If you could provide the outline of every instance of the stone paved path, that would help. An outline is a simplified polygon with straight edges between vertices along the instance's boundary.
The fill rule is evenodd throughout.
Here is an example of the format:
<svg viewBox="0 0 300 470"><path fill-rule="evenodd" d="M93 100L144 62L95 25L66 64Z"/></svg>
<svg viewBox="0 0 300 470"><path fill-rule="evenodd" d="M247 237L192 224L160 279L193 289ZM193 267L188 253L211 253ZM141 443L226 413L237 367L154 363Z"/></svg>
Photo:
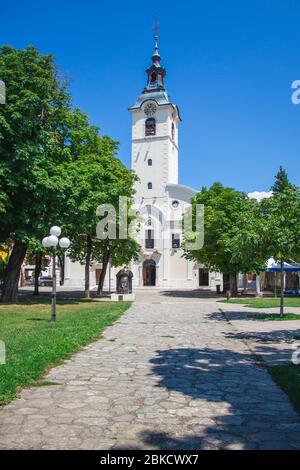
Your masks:
<svg viewBox="0 0 300 470"><path fill-rule="evenodd" d="M286 307L286 312L290 312L299 314L299 320L271 321L257 321L250 317L255 313L274 313L279 314L279 309L255 309L235 304L219 303L227 319L231 323L234 330L232 334L235 338L243 339L247 343L251 350L261 357L269 366L287 364L291 363L291 357L296 348L295 341L295 337L300 337L300 308L292 308Z"/></svg>
<svg viewBox="0 0 300 470"><path fill-rule="evenodd" d="M50 371L46 378L61 385L29 389L22 392L21 399L15 401L0 410L0 448L31 449L255 449L300 449L300 421L284 393L275 385L266 370L257 365L247 345L239 338L235 337L233 328L218 311L219 305L212 299L200 300L183 292L182 295L138 293L138 302L116 323L107 329L103 339L92 344L63 364Z"/></svg>

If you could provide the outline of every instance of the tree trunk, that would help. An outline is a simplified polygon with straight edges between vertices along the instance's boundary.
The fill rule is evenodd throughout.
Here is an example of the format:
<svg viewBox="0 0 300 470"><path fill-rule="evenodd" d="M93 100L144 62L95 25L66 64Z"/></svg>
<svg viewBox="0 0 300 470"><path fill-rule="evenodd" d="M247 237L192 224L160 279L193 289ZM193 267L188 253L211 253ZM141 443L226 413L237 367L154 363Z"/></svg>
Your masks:
<svg viewBox="0 0 300 470"><path fill-rule="evenodd" d="M226 293L229 289L230 291L230 282L229 275L227 274L223 274L223 293Z"/></svg>
<svg viewBox="0 0 300 470"><path fill-rule="evenodd" d="M59 260L60 270L60 284L61 286L64 285L65 275L65 254L63 253L62 255L58 254L57 256Z"/></svg>
<svg viewBox="0 0 300 470"><path fill-rule="evenodd" d="M280 283L281 287L280 306L280 317L283 317L284 315L284 261L282 258L280 261Z"/></svg>
<svg viewBox="0 0 300 470"><path fill-rule="evenodd" d="M20 275L21 267L25 257L27 248L22 242L17 240L14 244L12 252L10 256L9 261L5 270L3 287L2 292L1 298L2 302L11 302L15 303L17 300L18 290L18 286Z"/></svg>
<svg viewBox="0 0 300 470"><path fill-rule="evenodd" d="M110 253L111 252L107 251L103 254L102 268L99 279L99 281L97 293L98 295L102 295L103 293L103 286L107 269L108 263L109 263Z"/></svg>
<svg viewBox="0 0 300 470"><path fill-rule="evenodd" d="M39 294L39 279L41 271L42 261L42 253L40 253L36 255L35 260L35 272L34 277L35 275L34 282L34 291L33 295L36 296L40 295Z"/></svg>
<svg viewBox="0 0 300 470"><path fill-rule="evenodd" d="M90 236L87 236L86 252L85 265L85 286L84 297L86 298L90 298L90 266L91 260L92 244L92 240Z"/></svg>
<svg viewBox="0 0 300 470"><path fill-rule="evenodd" d="M245 295L247 294L248 280L248 276L247 274L243 274L243 294Z"/></svg>
<svg viewBox="0 0 300 470"><path fill-rule="evenodd" d="M237 276L235 272L234 274L230 274L230 290L232 295L236 295L238 291L237 286Z"/></svg>

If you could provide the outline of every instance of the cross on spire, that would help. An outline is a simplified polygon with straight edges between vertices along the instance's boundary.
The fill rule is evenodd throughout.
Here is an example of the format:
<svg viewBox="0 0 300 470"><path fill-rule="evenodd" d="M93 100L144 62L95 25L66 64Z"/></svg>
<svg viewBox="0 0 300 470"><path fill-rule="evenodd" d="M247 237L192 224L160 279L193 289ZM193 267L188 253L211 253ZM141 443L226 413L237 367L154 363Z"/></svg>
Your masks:
<svg viewBox="0 0 300 470"><path fill-rule="evenodd" d="M158 18L155 18L153 27L155 35L155 38L158 38L158 35L160 27L159 23L157 19Z"/></svg>
<svg viewBox="0 0 300 470"><path fill-rule="evenodd" d="M153 27L155 35L154 34L155 46L154 56L159 56L158 49L158 35L160 27L159 23L157 19L156 17L154 23Z"/></svg>
<svg viewBox="0 0 300 470"><path fill-rule="evenodd" d="M160 55L158 51L158 41L159 23L156 17L153 25L155 46L154 52L152 56L152 65L146 70L148 77L148 82L145 89L144 88L144 93L146 93L158 91L165 90L164 85L164 78L166 74L165 69L160 65L161 59Z"/></svg>

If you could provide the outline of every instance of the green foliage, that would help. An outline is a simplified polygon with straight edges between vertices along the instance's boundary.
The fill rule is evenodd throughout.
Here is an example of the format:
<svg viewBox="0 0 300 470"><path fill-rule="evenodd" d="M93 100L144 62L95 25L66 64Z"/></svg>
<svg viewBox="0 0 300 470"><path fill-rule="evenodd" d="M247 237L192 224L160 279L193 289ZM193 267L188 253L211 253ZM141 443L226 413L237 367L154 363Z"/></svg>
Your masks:
<svg viewBox="0 0 300 470"><path fill-rule="evenodd" d="M273 193L276 193L284 191L285 189L289 187L290 183L289 182L288 176L285 170L284 170L281 165L280 168L276 176L275 175L275 180L274 184L271 189L272 192L273 190Z"/></svg>
<svg viewBox="0 0 300 470"><path fill-rule="evenodd" d="M60 138L65 125L65 118L70 106L70 98L66 90L67 84L59 78L57 68L52 56L40 54L33 46L23 50L17 50L9 46L5 46L0 49L0 74L6 85L6 104L0 107L0 211L5 214L1 217L0 240L6 240L12 233L15 238L27 244L32 237L41 238L51 222L53 215L64 198L63 185L63 179L57 169L57 157L64 158Z"/></svg>
<svg viewBox="0 0 300 470"><path fill-rule="evenodd" d="M124 166L115 156L119 144L106 136L102 137L98 136L98 128L90 125L86 116L77 109L73 114L68 137L70 161L63 164L62 174L66 174L67 188L65 189L66 199L63 218L66 232L72 241L70 255L74 261L79 261L84 265L88 251L88 238L91 243L90 260L97 260L101 262L104 251L110 250L112 264L120 262L127 263L135 256L140 247L133 239L123 240L98 240L96 236L96 228L100 218L96 214L98 206L105 204L112 204L116 211L118 227L119 213L119 196L126 196L129 200L128 210L134 193L133 185L136 180L135 174ZM132 220L132 215L128 220L128 225Z"/></svg>
<svg viewBox="0 0 300 470"><path fill-rule="evenodd" d="M283 317L278 314L273 314L269 313L263 314L256 314L252 313L254 314L249 314L248 313L247 318L251 318L253 320L257 320L262 321L260 320L273 321L295 321L293 320L299 321L300 319L300 314L290 313L285 313Z"/></svg>
<svg viewBox="0 0 300 470"><path fill-rule="evenodd" d="M279 307L280 303L280 298L272 298L266 297L268 298L243 298L231 299L227 301L220 301L218 302L240 304L247 307L258 308L274 308ZM286 297L285 302L286 306L291 307L300 307L300 297Z"/></svg>
<svg viewBox="0 0 300 470"><path fill-rule="evenodd" d="M264 245L270 254L276 260L282 260L288 262L299 259L300 255L300 189L289 183L288 185L284 185L283 189L276 191L272 197L262 201L265 228L264 233ZM281 185L278 182L278 187Z"/></svg>
<svg viewBox="0 0 300 470"><path fill-rule="evenodd" d="M276 260L289 262L300 259L300 189L289 182L286 172L281 167L272 188L273 192L272 197L262 200L259 204L256 200L249 199L247 195L229 188L225 188L219 183L215 183L210 189L204 188L195 197L192 202L194 212L197 204L204 204L204 245L202 249L193 251L186 250L186 257L203 263L208 269L222 271L225 275L238 272L247 273L252 272L257 273L260 268L264 268L267 260L272 257Z"/></svg>
<svg viewBox="0 0 300 470"><path fill-rule="evenodd" d="M204 264L206 268L219 271L225 274L231 274L239 272L256 272L261 265L264 258L260 248L261 236L261 220L259 216L259 206L257 202L248 198L246 194L227 187L223 187L220 183L215 183L209 190L205 187L195 196L192 203L194 213L196 209L196 204L204 204L204 246L199 250L186 250L186 257Z"/></svg>
<svg viewBox="0 0 300 470"><path fill-rule="evenodd" d="M42 377L46 370L67 358L74 352L99 337L104 328L116 320L130 305L129 303L105 303L82 301L78 299L68 299L64 301L58 300L57 317L57 325L49 323L51 306L49 298L43 298L38 301L33 302L31 297L25 299L23 304L0 306L0 323L1 339L6 343L6 364L1 365L0 386L0 404L7 403L15 397L17 388L34 385L38 379Z"/></svg>
<svg viewBox="0 0 300 470"><path fill-rule="evenodd" d="M0 75L6 84L7 104L0 107L0 211L1 217L0 242L10 237L22 246L24 253L29 248L30 252L29 256L44 253L40 240L48 234L49 228L54 223L62 227L64 235L72 239L72 259L84 262L87 254L87 239L92 240L90 259L98 256L102 245L95 238L97 222L96 209L102 203L112 203L117 209L119 196L133 197L133 184L136 178L115 156L118 144L107 136L100 137L98 128L90 124L87 116L78 109L72 108L67 82L62 79L52 56L40 54L33 46L21 51L5 45L0 51ZM10 273L6 272L3 299L14 300L17 290L15 285L18 271L22 260L21 255L9 265ZM128 246L122 244L124 254L136 254L137 246L130 240Z"/></svg>
<svg viewBox="0 0 300 470"><path fill-rule="evenodd" d="M46 255L46 251L43 247L40 241L35 239L36 238L32 238L29 243L27 252L26 256L26 260L27 264L31 265L35 265L36 257L37 255L41 255L41 269L43 269L49 265L49 256Z"/></svg>

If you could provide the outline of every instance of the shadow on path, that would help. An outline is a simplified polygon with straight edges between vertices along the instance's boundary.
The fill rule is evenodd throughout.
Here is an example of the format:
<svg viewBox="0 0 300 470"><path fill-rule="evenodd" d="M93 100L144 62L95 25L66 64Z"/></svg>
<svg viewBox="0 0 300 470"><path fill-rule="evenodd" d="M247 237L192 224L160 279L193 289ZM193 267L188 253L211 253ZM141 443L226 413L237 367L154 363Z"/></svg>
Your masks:
<svg viewBox="0 0 300 470"><path fill-rule="evenodd" d="M143 432L140 436L147 445L157 449L236 449L253 449L257 448L270 449L300 448L300 421L284 394L274 383L266 370L256 365L252 355L248 351L242 352L229 349L216 349L207 347L202 349L188 348L161 350L157 351L157 356L151 359L153 373L160 377L158 385L172 392L178 392L178 396L186 399L184 407L178 402L173 402L175 411L182 414L186 431L184 437L178 437L159 430ZM289 425L293 427L293 440L291 440Z"/></svg>
<svg viewBox="0 0 300 470"><path fill-rule="evenodd" d="M173 298L189 298L204 299L209 298L214 299L218 299L222 298L222 295L215 292L209 289L201 288L200 289L188 290L165 290L161 291L161 295Z"/></svg>
<svg viewBox="0 0 300 470"><path fill-rule="evenodd" d="M277 329L279 330L267 331L242 331L226 333L226 337L231 339L242 340L251 340L256 342L267 343L289 343L293 344L295 341L295 336L299 336L300 330L283 330Z"/></svg>

